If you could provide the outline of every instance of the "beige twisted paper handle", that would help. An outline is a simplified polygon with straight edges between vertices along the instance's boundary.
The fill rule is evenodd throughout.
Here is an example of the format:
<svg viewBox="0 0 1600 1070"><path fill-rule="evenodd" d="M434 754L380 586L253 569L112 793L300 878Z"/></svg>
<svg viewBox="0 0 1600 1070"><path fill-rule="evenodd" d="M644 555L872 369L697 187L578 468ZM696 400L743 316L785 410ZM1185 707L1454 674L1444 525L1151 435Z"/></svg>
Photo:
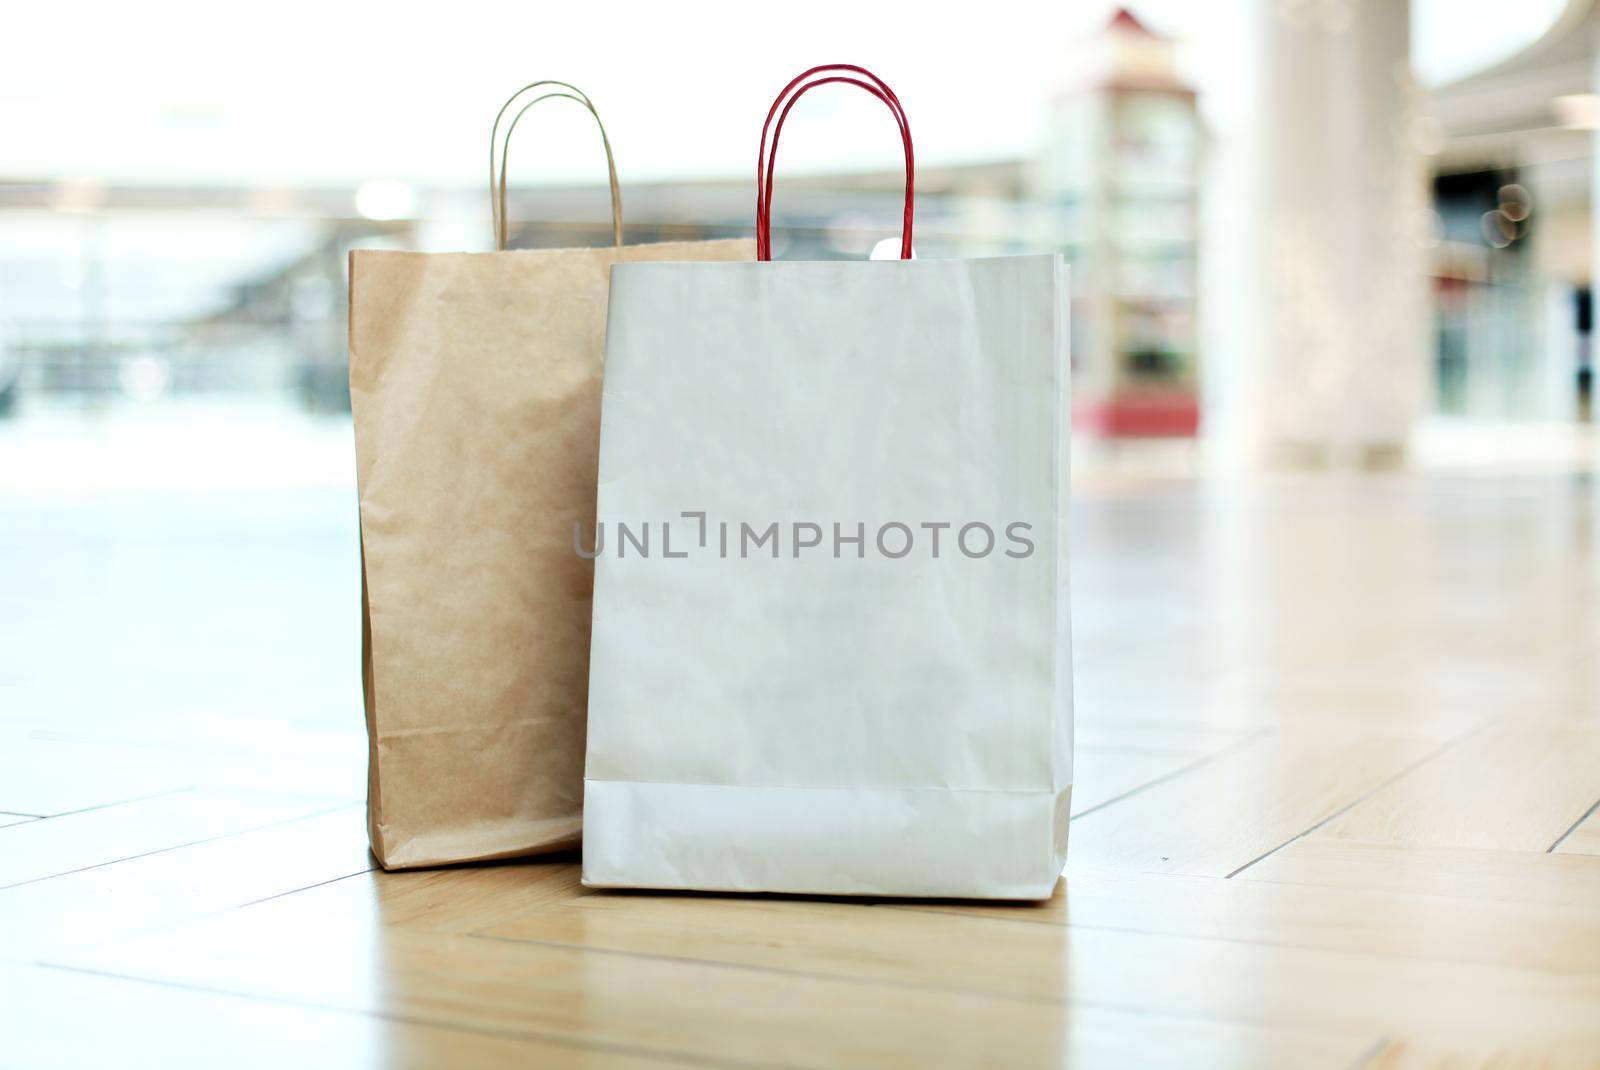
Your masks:
<svg viewBox="0 0 1600 1070"><path fill-rule="evenodd" d="M600 132L607 160L612 208L613 239L616 246L622 246L622 211L620 193L613 152L602 121L587 95L568 83L551 80L541 80L524 86L508 99L497 114L491 132L489 171L491 207L496 251L504 251L507 243L508 225L506 205L507 171L510 140L517 124L530 108L541 101L554 98L570 99L580 104L594 117ZM500 136L500 127L506 113L517 100L528 92L546 86L561 87L555 91L543 93L522 106L508 124L503 140Z"/></svg>

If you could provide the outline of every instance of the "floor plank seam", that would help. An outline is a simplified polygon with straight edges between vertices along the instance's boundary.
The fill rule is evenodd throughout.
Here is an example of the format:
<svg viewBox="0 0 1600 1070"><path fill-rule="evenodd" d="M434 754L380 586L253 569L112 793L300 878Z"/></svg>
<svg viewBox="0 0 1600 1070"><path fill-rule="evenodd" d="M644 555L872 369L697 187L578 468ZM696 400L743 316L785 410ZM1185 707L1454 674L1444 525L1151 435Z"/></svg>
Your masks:
<svg viewBox="0 0 1600 1070"><path fill-rule="evenodd" d="M1211 762L1244 749L1254 743L1275 734L1275 729L1264 726L1216 751L1202 755L1176 769L1157 777L1152 780L1079 812L1069 817L1069 823L1075 821L1188 773ZM1069 834L1068 851L1068 862L1070 865L1071 843Z"/></svg>
<svg viewBox="0 0 1600 1070"><path fill-rule="evenodd" d="M148 794L119 799L58 813L39 815L18 815L22 816L34 816L39 820L46 821L128 805L177 795L196 790L198 785L189 784Z"/></svg>
<svg viewBox="0 0 1600 1070"><path fill-rule="evenodd" d="M1568 827L1544 853L1552 854L1581 826L1600 809L1600 799L1596 799L1581 816Z"/></svg>
<svg viewBox="0 0 1600 1070"><path fill-rule="evenodd" d="M328 809L309 813L286 819L270 822L199 839L75 868L0 886L0 892L62 877L103 868L121 863L227 839L233 837L308 820L352 808L358 804L346 803Z"/></svg>
<svg viewBox="0 0 1600 1070"><path fill-rule="evenodd" d="M1253 875L1246 879L1255 883L1280 885L1286 887L1337 890L1365 893L1375 891L1393 894L1429 896L1459 902L1516 904L1529 907L1549 908L1553 905L1572 910L1594 909L1595 904L1552 903L1542 899L1525 895L1483 894L1477 891L1464 891L1433 889L1417 890L1401 886L1363 885L1325 881L1305 878L1264 877ZM1548 856L1549 852L1519 852L1494 849L1469 848L1464 850L1483 850L1512 855L1525 854L1531 859ZM1558 857L1580 859L1588 858L1600 867L1600 856L1571 855ZM1399 851L1404 849L1372 844L1361 841L1350 841Z"/></svg>
<svg viewBox="0 0 1600 1070"><path fill-rule="evenodd" d="M812 970L794 969L651 952L639 952L558 941L500 936L484 932L464 933L467 938L517 945L530 945L576 952L733 970L744 972L831 982L866 987L962 996L1035 1006L1100 1011L1197 1023L1286 1030L1332 1037L1342 1035L1337 1028L1319 1021L1261 1019L1089 1000L1067 996L1054 998L929 983L920 983Z"/></svg>
<svg viewBox="0 0 1600 1070"><path fill-rule="evenodd" d="M235 905L232 909L243 909L260 905L303 892L319 888L378 871L379 867L376 864L321 881L287 890Z"/></svg>
<svg viewBox="0 0 1600 1070"><path fill-rule="evenodd" d="M1362 1070L1373 1063L1391 1044L1391 1037L1386 1034L1380 1036L1374 1044L1359 1055L1350 1065L1348 1070Z"/></svg>
<svg viewBox="0 0 1600 1070"><path fill-rule="evenodd" d="M1484 721L1453 738L1373 787L1355 799L1331 813L1308 828L1225 875L1225 879L1233 879L1248 869L1296 842L1309 836L1378 794L1487 728L1493 723L1494 718L1486 718Z"/></svg>
<svg viewBox="0 0 1600 1070"><path fill-rule="evenodd" d="M929 907L893 904L892 909L967 919L977 923L998 922L1012 924L1053 926L1073 931L1114 933L1163 939L1186 940L1324 954L1344 955L1404 962L1432 963L1440 965L1477 966L1492 969L1600 979L1600 962L1592 969L1532 965L1492 960L1424 955L1364 949L1359 950L1283 941L1122 926L1034 921L1023 918L978 915ZM1404 893L1426 897L1428 893Z"/></svg>
<svg viewBox="0 0 1600 1070"><path fill-rule="evenodd" d="M1121 1006L1000 992L954 985L923 983L830 972L643 951L636 951L551 940L511 937L479 931L463 934L470 938L514 945L536 946L575 952L715 968L773 976L825 981L867 987L974 997L1033 1005L1058 1007L1075 1006L1124 1011L1129 1009ZM1191 1016L1209 1021L1220 1020L1207 1016Z"/></svg>
<svg viewBox="0 0 1600 1070"><path fill-rule="evenodd" d="M229 988L220 988L61 963L37 962L38 967L131 983L151 985L192 993L228 997L266 1004L387 1021L448 1031L517 1040L526 1040L579 1049L638 1056L687 1065L725 1068L729 1070L810 1070L802 1064L742 1061L663 1048L655 1048L612 1041L592 1040L528 1030L501 1028L420 1015L412 1015L266 995Z"/></svg>

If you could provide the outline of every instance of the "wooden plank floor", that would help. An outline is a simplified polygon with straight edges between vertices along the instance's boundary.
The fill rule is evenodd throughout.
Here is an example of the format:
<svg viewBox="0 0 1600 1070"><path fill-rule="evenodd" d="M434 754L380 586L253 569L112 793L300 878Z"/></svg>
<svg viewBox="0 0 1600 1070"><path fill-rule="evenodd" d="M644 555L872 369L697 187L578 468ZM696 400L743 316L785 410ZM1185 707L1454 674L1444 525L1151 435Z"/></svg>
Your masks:
<svg viewBox="0 0 1600 1070"><path fill-rule="evenodd" d="M221 685L177 709L142 700L59 703L29 683L0 713L0 1066L557 1066L1600 1067L1600 501L1586 477L1547 475L1266 478L1242 483L1087 479L1078 488L1073 547L1078 743L1069 866L1053 900L1037 905L587 892L572 858L383 875L364 850L361 716L263 709L258 689ZM302 585L274 611L286 636L301 618L353 623L349 587ZM217 612L210 588L226 571L220 550L188 584L174 568L179 612ZM349 565L347 512L338 512L317 567ZM353 681L309 674L303 684L324 711ZM249 560L267 569L305 564L252 541ZM301 554L318 527L311 506L295 514ZM28 670L0 657L0 695ZM65 693L114 695L115 688L73 680ZM124 550L114 538L89 547L115 561ZM125 552L147 567L147 533ZM259 509L240 519L261 539Z"/></svg>

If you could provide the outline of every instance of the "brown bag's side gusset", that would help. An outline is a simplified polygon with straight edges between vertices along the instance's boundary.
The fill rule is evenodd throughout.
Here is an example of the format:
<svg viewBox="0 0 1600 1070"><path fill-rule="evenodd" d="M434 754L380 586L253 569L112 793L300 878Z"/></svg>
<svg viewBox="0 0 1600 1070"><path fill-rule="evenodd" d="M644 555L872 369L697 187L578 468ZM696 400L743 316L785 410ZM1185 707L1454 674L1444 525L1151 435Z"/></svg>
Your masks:
<svg viewBox="0 0 1600 1070"><path fill-rule="evenodd" d="M363 681L370 750L368 814L372 850L389 869L518 856L576 847L580 841L593 566L573 551L573 523L594 533L601 382L610 265L619 260L751 260L754 242L731 241L448 255L355 250L350 259L350 374L357 457L362 570Z"/></svg>

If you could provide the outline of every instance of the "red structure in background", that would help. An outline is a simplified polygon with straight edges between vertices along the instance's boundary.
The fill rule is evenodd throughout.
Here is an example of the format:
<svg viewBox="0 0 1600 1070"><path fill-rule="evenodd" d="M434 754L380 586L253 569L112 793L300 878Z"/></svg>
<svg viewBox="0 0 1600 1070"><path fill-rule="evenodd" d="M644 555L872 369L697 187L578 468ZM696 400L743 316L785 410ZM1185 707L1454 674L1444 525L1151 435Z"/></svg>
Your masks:
<svg viewBox="0 0 1600 1070"><path fill-rule="evenodd" d="M1102 437L1195 437L1199 424L1199 406L1197 397L1188 395L1113 398L1105 401L1084 400L1074 402L1073 423L1075 430Z"/></svg>
<svg viewBox="0 0 1600 1070"><path fill-rule="evenodd" d="M1177 76L1173 41L1153 33L1126 9L1118 10L1104 31L1081 44L1064 66L1063 81L1052 110L1054 128L1040 172L1042 198L1055 207L1064 250L1072 268L1073 405L1076 430L1101 437L1193 437L1199 424L1196 321L1198 237L1198 121L1194 91Z"/></svg>

